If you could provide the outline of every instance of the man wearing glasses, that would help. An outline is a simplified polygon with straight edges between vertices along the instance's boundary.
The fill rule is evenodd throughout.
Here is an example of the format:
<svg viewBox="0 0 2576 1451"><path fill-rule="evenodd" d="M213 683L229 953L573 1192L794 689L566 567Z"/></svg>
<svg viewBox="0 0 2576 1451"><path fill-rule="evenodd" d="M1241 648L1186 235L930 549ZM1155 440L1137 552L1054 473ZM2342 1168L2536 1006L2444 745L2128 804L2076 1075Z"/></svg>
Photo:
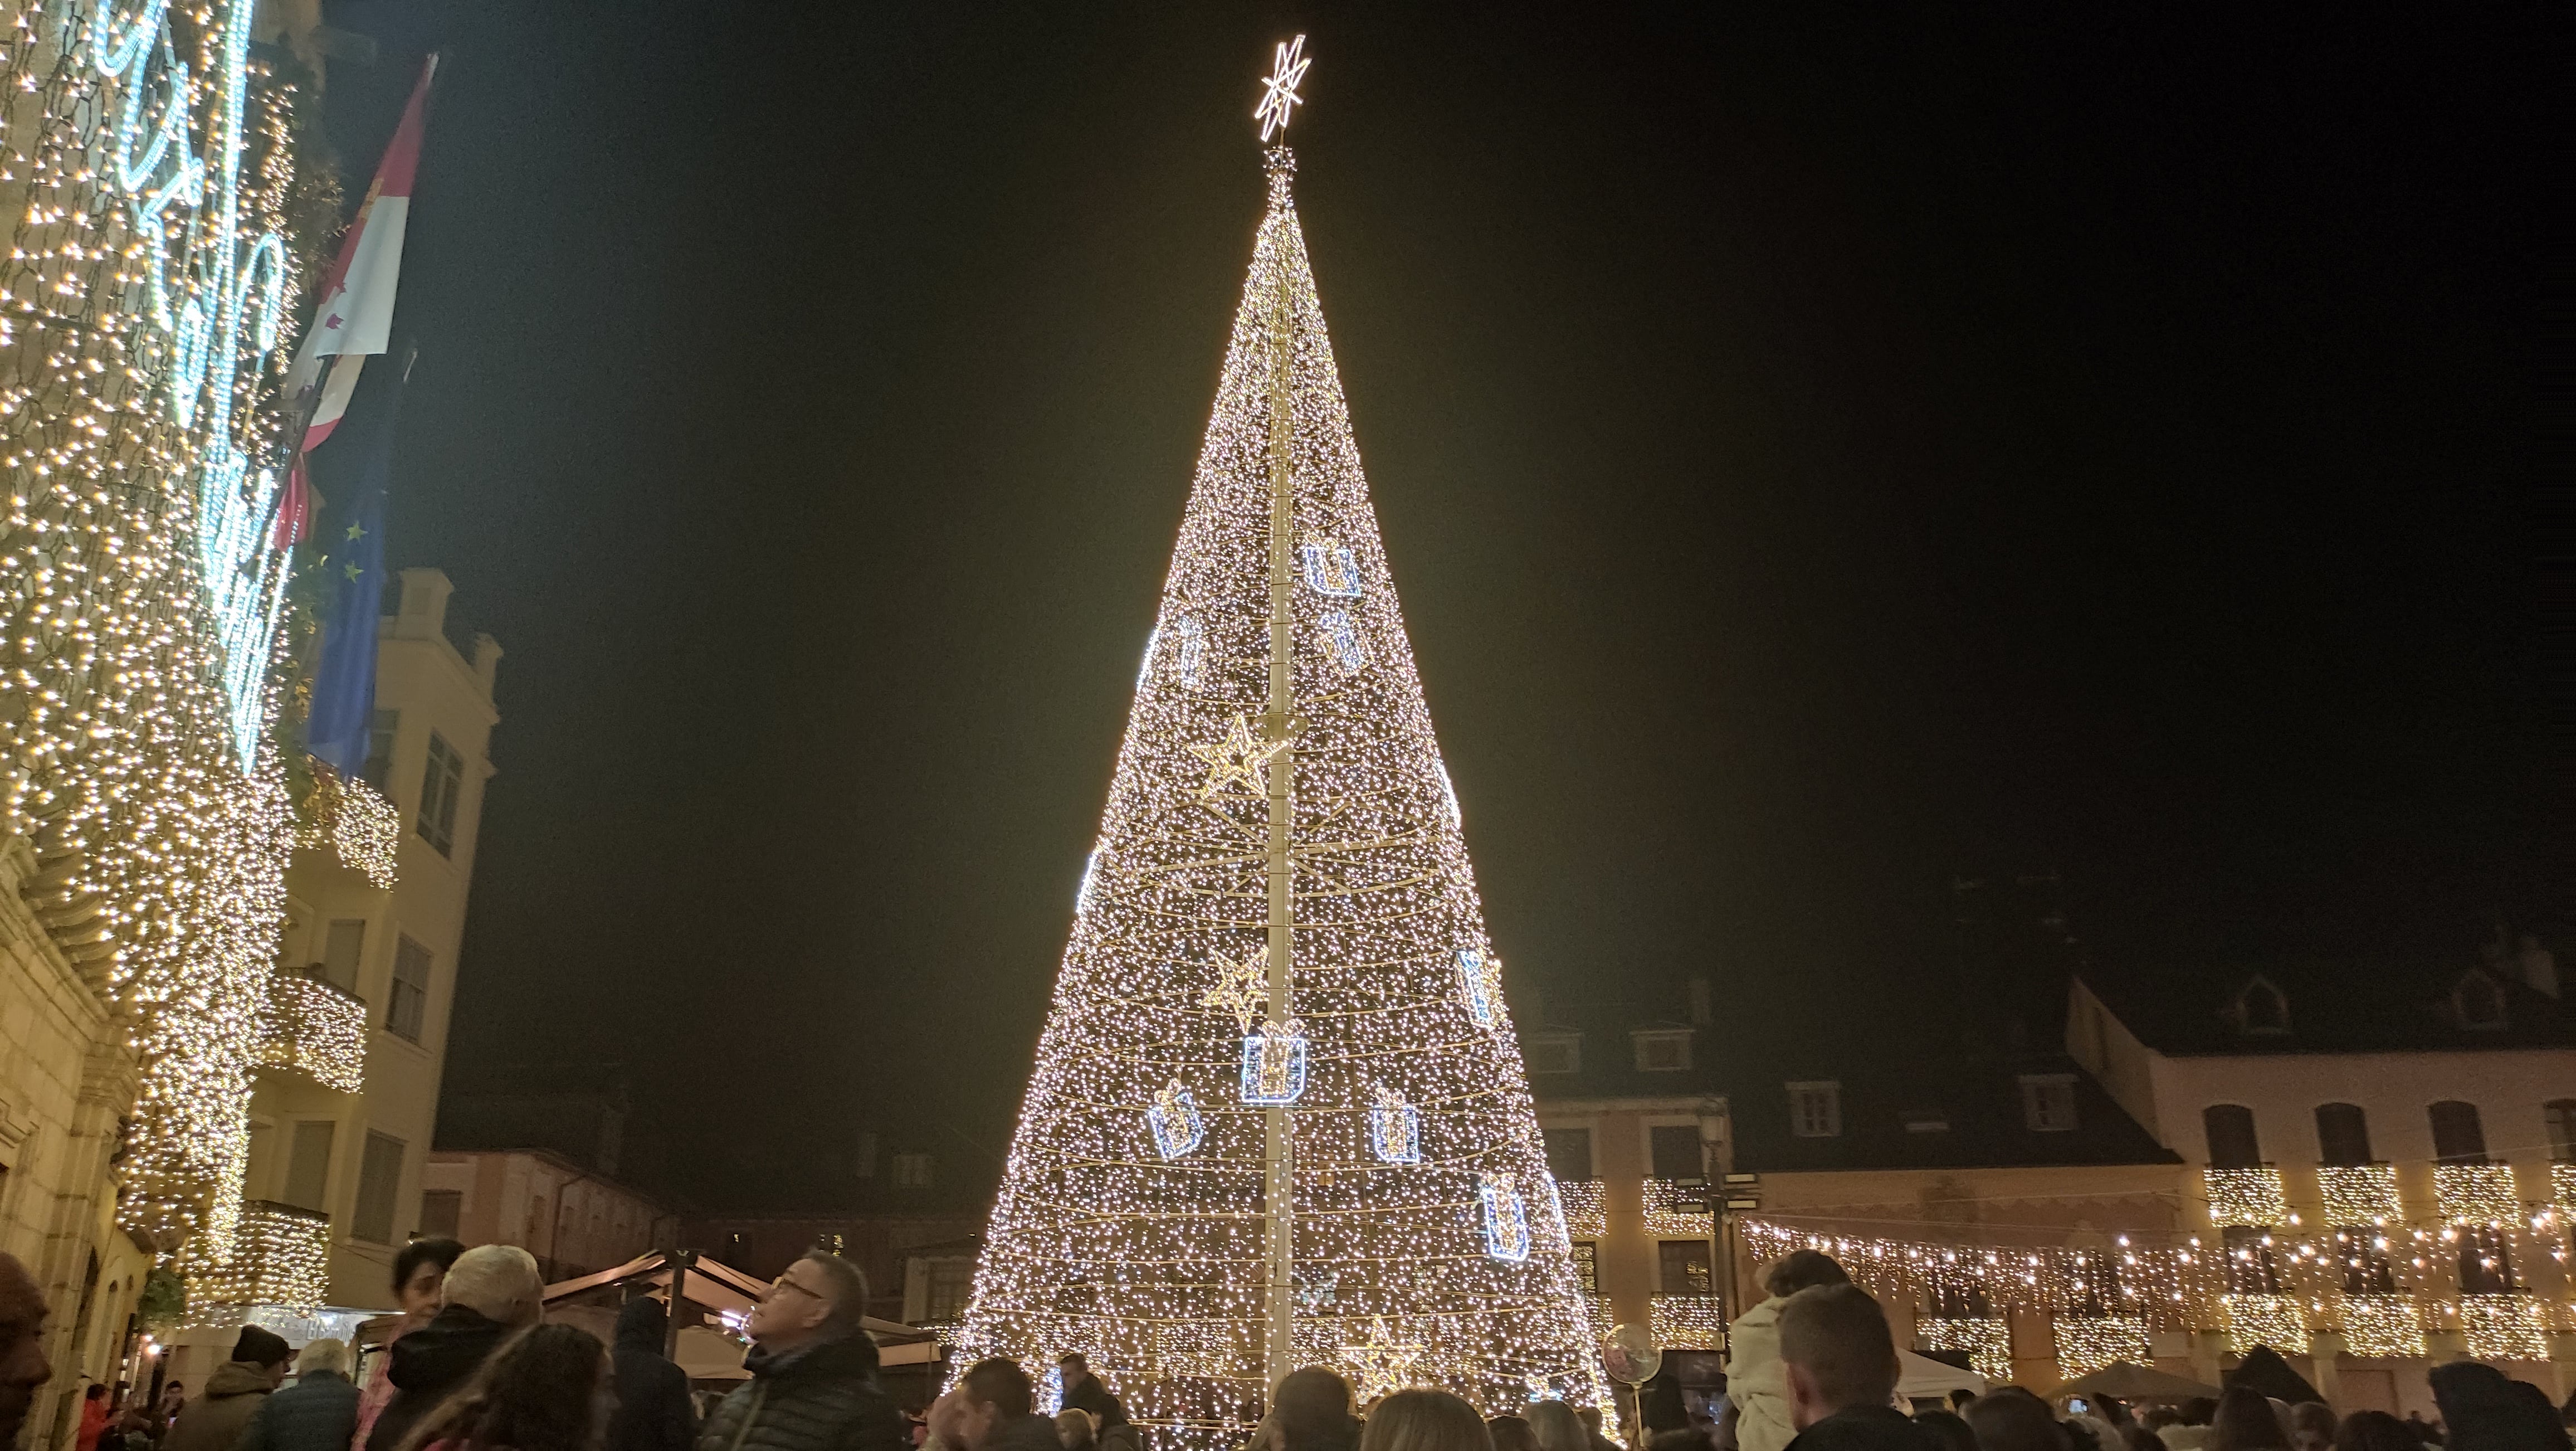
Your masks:
<svg viewBox="0 0 2576 1451"><path fill-rule="evenodd" d="M753 1378L726 1396L702 1428L697 1451L911 1451L905 1422L877 1381L878 1351L862 1324L868 1288L861 1270L838 1256L816 1250L788 1267L752 1309L744 1328L755 1344L743 1362Z"/></svg>

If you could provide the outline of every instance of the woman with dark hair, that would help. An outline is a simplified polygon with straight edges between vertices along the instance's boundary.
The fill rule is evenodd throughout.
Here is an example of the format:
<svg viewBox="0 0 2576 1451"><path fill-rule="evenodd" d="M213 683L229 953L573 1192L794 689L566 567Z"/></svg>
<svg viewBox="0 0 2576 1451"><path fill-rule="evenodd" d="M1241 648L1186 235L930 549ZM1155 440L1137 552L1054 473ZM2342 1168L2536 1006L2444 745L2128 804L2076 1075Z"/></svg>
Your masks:
<svg viewBox="0 0 2576 1451"><path fill-rule="evenodd" d="M2334 1443L2336 1451L2425 1451L2425 1443L2405 1422L2385 1411L2356 1411L2344 1419L2337 1431Z"/></svg>
<svg viewBox="0 0 2576 1451"><path fill-rule="evenodd" d="M1325 1367L1303 1367L1283 1378L1274 1397L1273 1423L1277 1444L1287 1451L1353 1451L1359 1441L1360 1427L1353 1415L1353 1394L1349 1384L1338 1372Z"/></svg>
<svg viewBox="0 0 2576 1451"><path fill-rule="evenodd" d="M425 1238L408 1241L395 1257L390 1281L402 1315L383 1342L386 1348L411 1330L425 1325L435 1316L443 1300L444 1277L465 1248L453 1238ZM362 1451L376 1420L397 1392L386 1373L391 1357L380 1353L361 1369L356 1427L350 1451Z"/></svg>
<svg viewBox="0 0 2576 1451"><path fill-rule="evenodd" d="M402 1451L602 1451L614 1407L613 1364L605 1346L594 1335L570 1325L540 1323L503 1342L464 1387L422 1419L403 1443Z"/></svg>
<svg viewBox="0 0 2576 1451"><path fill-rule="evenodd" d="M1492 1451L1493 1442L1484 1420L1470 1403L1446 1391L1419 1388L1395 1391L1374 1405L1362 1435L1359 1451Z"/></svg>
<svg viewBox="0 0 2576 1451"><path fill-rule="evenodd" d="M1529 1422L1523 1416L1503 1415L1487 1419L1487 1426L1494 1445L1494 1451L1540 1451Z"/></svg>
<svg viewBox="0 0 2576 1451"><path fill-rule="evenodd" d="M2218 1400L2207 1451L2288 1451L2290 1442L2269 1397L2245 1385L2229 1387Z"/></svg>

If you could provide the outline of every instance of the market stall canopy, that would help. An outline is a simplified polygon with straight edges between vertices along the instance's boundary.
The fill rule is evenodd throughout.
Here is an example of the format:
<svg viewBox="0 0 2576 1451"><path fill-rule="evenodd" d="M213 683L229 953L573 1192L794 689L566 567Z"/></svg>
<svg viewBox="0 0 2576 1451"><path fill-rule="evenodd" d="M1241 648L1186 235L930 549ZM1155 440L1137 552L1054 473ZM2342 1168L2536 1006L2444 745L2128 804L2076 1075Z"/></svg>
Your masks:
<svg viewBox="0 0 2576 1451"><path fill-rule="evenodd" d="M768 1289L767 1283L709 1258L698 1255L681 1268L681 1300L717 1314L746 1315ZM627 1264L547 1286L544 1299L550 1310L560 1302L612 1286L630 1292L646 1285L670 1297L673 1268L669 1252L651 1251ZM882 1343L886 1338L917 1339L928 1337L931 1332L892 1321L863 1316L862 1326ZM904 1363L890 1354L884 1354L885 1363ZM898 1347L881 1347L886 1352Z"/></svg>
<svg viewBox="0 0 2576 1451"><path fill-rule="evenodd" d="M2219 1388L2126 1361L2116 1361L2110 1365L2064 1383L2045 1393L2047 1399L2054 1400L2068 1396L2105 1397L2128 1401L2143 1401L2169 1404L2197 1398L2217 1398L2221 1393Z"/></svg>
<svg viewBox="0 0 2576 1451"><path fill-rule="evenodd" d="M1960 1368L1899 1348L1900 1378L1896 1391L1901 1398L1943 1398L1954 1390L1965 1390L1978 1395L1985 1394L1988 1384L1985 1378L1973 1371Z"/></svg>

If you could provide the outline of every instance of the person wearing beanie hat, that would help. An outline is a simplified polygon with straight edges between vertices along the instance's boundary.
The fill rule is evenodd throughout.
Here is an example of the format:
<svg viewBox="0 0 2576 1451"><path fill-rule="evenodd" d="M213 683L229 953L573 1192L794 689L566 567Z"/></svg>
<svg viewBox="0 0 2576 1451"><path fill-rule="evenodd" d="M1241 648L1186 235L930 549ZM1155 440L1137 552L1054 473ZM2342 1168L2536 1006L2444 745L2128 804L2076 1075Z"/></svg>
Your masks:
<svg viewBox="0 0 2576 1451"><path fill-rule="evenodd" d="M218 1367L208 1377L203 1394L180 1409L164 1439L161 1451L232 1451L247 1426L283 1378L294 1356L285 1339L257 1325L243 1326L229 1361Z"/></svg>

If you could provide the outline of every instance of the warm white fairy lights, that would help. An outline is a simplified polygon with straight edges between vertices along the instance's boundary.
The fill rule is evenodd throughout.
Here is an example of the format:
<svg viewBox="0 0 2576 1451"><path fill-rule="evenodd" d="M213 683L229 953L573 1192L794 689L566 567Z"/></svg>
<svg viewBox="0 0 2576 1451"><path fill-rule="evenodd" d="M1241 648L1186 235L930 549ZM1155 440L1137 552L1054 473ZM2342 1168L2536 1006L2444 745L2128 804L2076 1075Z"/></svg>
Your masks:
<svg viewBox="0 0 2576 1451"><path fill-rule="evenodd" d="M960 1346L1040 1365L1079 1345L1159 1442L1239 1445L1267 1393L1266 1119L1284 1119L1294 1212L1292 1345L1299 1357L1341 1361L1374 1390L1415 1379L1461 1393L1491 1413L1525 1403L1530 1376L1594 1402L1600 1382L1562 1216L1549 1193L1535 1117L1475 889L1345 407L1290 193L1285 152L1273 152L1270 196L1099 837L994 1212ZM1289 995L1260 994L1260 1012L1299 1020L1304 1081L1285 1110L1244 1093L1252 986L1240 967L1283 938L1271 924L1272 773L1286 772L1291 952L1261 958L1265 975L1288 969ZM1274 444L1285 461L1289 713L1272 709ZM1375 1121L1394 1100L1409 1108L1411 1153L1392 1157ZM1327 1304L1306 1294L1320 1273L1334 1285Z"/></svg>
<svg viewBox="0 0 2576 1451"><path fill-rule="evenodd" d="M1648 1178L1642 1184L1646 1233L1653 1238L1708 1238L1713 1229L1706 1188L1700 1185L1686 1185L1673 1180Z"/></svg>
<svg viewBox="0 0 2576 1451"><path fill-rule="evenodd" d="M304 1073L322 1085L346 1093L363 1089L367 1041L366 1014L363 1003L327 983L296 972L280 970L269 974L268 1022L258 1061L262 1064Z"/></svg>
<svg viewBox="0 0 2576 1451"><path fill-rule="evenodd" d="M2308 1345L2307 1325L2298 1296L2263 1293L2239 1293L2221 1295L2231 1350L2241 1355L2260 1345L2296 1355Z"/></svg>
<svg viewBox="0 0 2576 1451"><path fill-rule="evenodd" d="M1607 1235L1606 1184L1599 1180L1558 1181L1556 1186L1568 1234L1575 1238L1597 1239Z"/></svg>
<svg viewBox="0 0 2576 1451"><path fill-rule="evenodd" d="M1702 1294L1656 1294L1650 1301L1650 1326L1656 1345L1669 1349L1718 1350L1724 1347L1725 1325L1721 1296Z"/></svg>
<svg viewBox="0 0 2576 1451"><path fill-rule="evenodd" d="M2523 1293L2462 1295L2456 1304L2459 1323L2470 1357L2482 1360L2542 1360L2548 1358L2547 1328L2540 1303L2534 1295Z"/></svg>
<svg viewBox="0 0 2576 1451"><path fill-rule="evenodd" d="M2212 1223L2221 1226L2266 1227L2284 1224L2289 1217L2280 1174L2270 1166L2243 1168L2208 1168L2203 1170L2204 1187Z"/></svg>
<svg viewBox="0 0 2576 1451"><path fill-rule="evenodd" d="M2437 1164L2434 1171L2437 1201L2445 1224L2462 1227L2499 1227L2518 1223L2524 1216L2513 1169L2507 1164Z"/></svg>
<svg viewBox="0 0 2576 1451"><path fill-rule="evenodd" d="M2322 1165L2316 1170L2325 1223L2332 1226L2373 1226L2399 1222L2403 1217L2394 1167L2385 1163L2347 1166Z"/></svg>
<svg viewBox="0 0 2576 1451"><path fill-rule="evenodd" d="M398 808L363 781L348 781L329 771L316 771L311 790L302 805L298 847L329 849L344 865L363 874L376 888L388 889L395 885L402 824Z"/></svg>
<svg viewBox="0 0 2576 1451"><path fill-rule="evenodd" d="M1923 1318L1915 1321L1916 1346L1923 1351L1967 1352L1971 1370L1995 1383L2008 1382L2013 1375L2009 1323L2001 1318Z"/></svg>
<svg viewBox="0 0 2576 1451"><path fill-rule="evenodd" d="M273 649L288 561L270 543L277 474L263 462L277 429L275 348L292 288L284 230L294 175L294 84L250 57L248 0L205 0L174 16L164 0L80 0L14 9L0 48L0 85L12 99L0 161L0 214L11 231L0 279L0 449L10 483L0 551L7 629L0 641L0 750L6 830L29 838L40 859L36 907L70 958L126 1015L142 1072L119 1222L167 1254L186 1246L192 1273L213 1274L234 1246L246 1150L246 1077L258 1056L293 820L265 727L274 709Z"/></svg>
<svg viewBox="0 0 2576 1451"><path fill-rule="evenodd" d="M2341 1327L2347 1353L2360 1357L2413 1358L2428 1354L2421 1312L2413 1294L2382 1294L2347 1294L2340 1301Z"/></svg>
<svg viewBox="0 0 2576 1451"><path fill-rule="evenodd" d="M191 1279L191 1319L209 1329L229 1329L241 1323L243 1306L273 1306L308 1315L327 1300L330 1227L327 1215L285 1204L254 1202L241 1206L227 1254L217 1261L203 1256Z"/></svg>
<svg viewBox="0 0 2576 1451"><path fill-rule="evenodd" d="M2146 1365L2151 1359L2146 1321L2136 1317L2095 1317L2071 1316L2057 1318L2052 1325L2059 1376L2070 1381L2120 1361Z"/></svg>

